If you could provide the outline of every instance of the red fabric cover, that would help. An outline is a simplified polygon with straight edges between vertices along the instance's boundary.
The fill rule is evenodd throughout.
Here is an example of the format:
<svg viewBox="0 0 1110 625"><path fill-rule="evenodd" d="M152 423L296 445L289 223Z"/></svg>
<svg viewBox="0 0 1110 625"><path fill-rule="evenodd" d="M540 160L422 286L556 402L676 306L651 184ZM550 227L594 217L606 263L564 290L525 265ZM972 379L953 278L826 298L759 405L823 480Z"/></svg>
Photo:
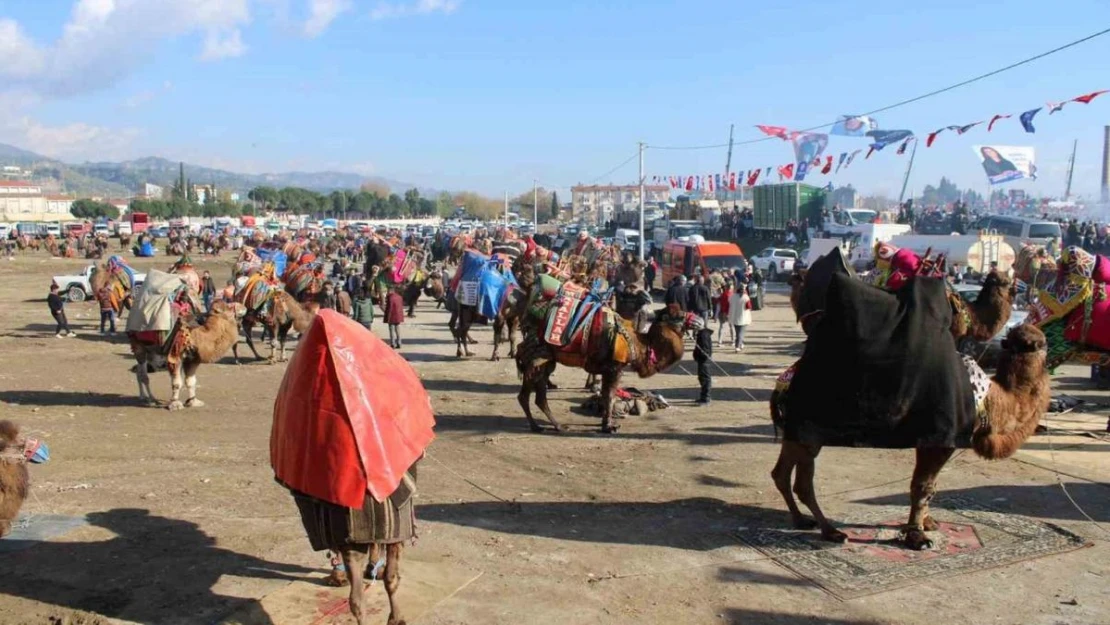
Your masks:
<svg viewBox="0 0 1110 625"><path fill-rule="evenodd" d="M892 272L887 282L886 287L892 291L896 291L903 287L918 271L922 260L911 250L907 248L902 248L895 253L891 261Z"/></svg>
<svg viewBox="0 0 1110 625"><path fill-rule="evenodd" d="M1096 260L1093 272L1092 273L1091 278L1097 285L1110 283L1110 259L1102 255L1096 255Z"/></svg>
<svg viewBox="0 0 1110 625"><path fill-rule="evenodd" d="M376 501L383 501L395 491L404 473L421 455L434 438L435 422L429 399L419 378L406 361L372 333L354 321L331 310L321 310L290 361L275 401L270 443L271 463L277 479L291 488L337 505L361 509L368 491Z"/></svg>
<svg viewBox="0 0 1110 625"><path fill-rule="evenodd" d="M1107 285L1096 283L1091 313L1091 321L1084 338L1085 304L1081 304L1068 315L1064 336L1066 340L1110 351L1110 301L1103 292Z"/></svg>

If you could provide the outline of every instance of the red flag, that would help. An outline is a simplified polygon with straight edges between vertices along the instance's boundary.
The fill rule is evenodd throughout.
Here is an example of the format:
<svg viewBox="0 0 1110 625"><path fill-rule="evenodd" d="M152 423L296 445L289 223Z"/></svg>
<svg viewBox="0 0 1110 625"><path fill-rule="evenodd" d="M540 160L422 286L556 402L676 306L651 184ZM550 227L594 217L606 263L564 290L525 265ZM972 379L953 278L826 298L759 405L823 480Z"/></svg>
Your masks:
<svg viewBox="0 0 1110 625"><path fill-rule="evenodd" d="M793 179L794 164L791 163L784 166L778 167L778 172L780 176L786 179Z"/></svg>
<svg viewBox="0 0 1110 625"><path fill-rule="evenodd" d="M1088 104L1097 96L1108 92L1108 90L1102 90L1094 92L1074 98L1069 101L1080 102L1086 104Z"/></svg>
<svg viewBox="0 0 1110 625"><path fill-rule="evenodd" d="M751 187L756 185L756 183L762 170L761 168L752 170L747 179L747 186Z"/></svg>
<svg viewBox="0 0 1110 625"><path fill-rule="evenodd" d="M1003 115L999 114L995 114L992 118L988 124L988 132L991 131L995 122L1002 119L1007 119L1012 116L1009 114Z"/></svg>
<svg viewBox="0 0 1110 625"><path fill-rule="evenodd" d="M693 191L694 187L694 178L695 177L691 176L686 178L685 191L689 192Z"/></svg>
<svg viewBox="0 0 1110 625"><path fill-rule="evenodd" d="M670 175L669 182L672 189L677 189L678 187L678 183L676 177Z"/></svg>
<svg viewBox="0 0 1110 625"><path fill-rule="evenodd" d="M832 156L828 156L825 164L821 171L822 174L829 174L832 168L833 158Z"/></svg>
<svg viewBox="0 0 1110 625"><path fill-rule="evenodd" d="M728 186L730 191L737 191L737 172L731 172L729 176L729 182Z"/></svg>
<svg viewBox="0 0 1110 625"><path fill-rule="evenodd" d="M815 160L811 163L811 167L820 167L820 163L821 161L820 157L818 157L814 159Z"/></svg>
<svg viewBox="0 0 1110 625"><path fill-rule="evenodd" d="M755 126L766 135L780 138L784 140L788 139L788 132L785 127L757 125Z"/></svg>
<svg viewBox="0 0 1110 625"><path fill-rule="evenodd" d="M713 193L715 190L714 176L710 175L706 175L707 183L708 192Z"/></svg>
<svg viewBox="0 0 1110 625"><path fill-rule="evenodd" d="M931 147L937 136L942 132L943 132L944 128L942 128L928 134L926 144L927 147Z"/></svg>
<svg viewBox="0 0 1110 625"><path fill-rule="evenodd" d="M865 160L868 159L875 150L876 149L872 146L873 147L869 147L867 154L865 156Z"/></svg>

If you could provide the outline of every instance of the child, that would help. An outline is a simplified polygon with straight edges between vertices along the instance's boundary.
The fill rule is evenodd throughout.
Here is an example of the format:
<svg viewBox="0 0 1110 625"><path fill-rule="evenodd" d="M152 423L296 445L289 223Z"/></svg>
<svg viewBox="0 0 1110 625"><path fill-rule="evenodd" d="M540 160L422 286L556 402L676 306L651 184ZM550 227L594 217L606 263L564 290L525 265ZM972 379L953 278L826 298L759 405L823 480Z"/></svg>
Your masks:
<svg viewBox="0 0 1110 625"><path fill-rule="evenodd" d="M48 299L48 305L51 313L56 323L56 337L59 338L77 336L69 328L64 307L64 302L59 294L59 287L55 284L51 284Z"/></svg>
<svg viewBox="0 0 1110 625"><path fill-rule="evenodd" d="M374 319L374 304L371 296L369 287L364 285L360 289L355 298L352 305L354 320L359 323L368 330L372 330L372 326Z"/></svg>
<svg viewBox="0 0 1110 625"><path fill-rule="evenodd" d="M401 340L400 326L404 320L404 306L403 299L398 289L394 288L389 290L386 296L384 309L385 319L389 327L389 336L391 346L396 349L401 349L402 345Z"/></svg>
<svg viewBox="0 0 1110 625"><path fill-rule="evenodd" d="M710 404L711 377L708 366L708 362L712 354L713 330L708 327L703 327L696 331L694 357L697 364L697 376L701 389L699 398L696 403L705 407Z"/></svg>

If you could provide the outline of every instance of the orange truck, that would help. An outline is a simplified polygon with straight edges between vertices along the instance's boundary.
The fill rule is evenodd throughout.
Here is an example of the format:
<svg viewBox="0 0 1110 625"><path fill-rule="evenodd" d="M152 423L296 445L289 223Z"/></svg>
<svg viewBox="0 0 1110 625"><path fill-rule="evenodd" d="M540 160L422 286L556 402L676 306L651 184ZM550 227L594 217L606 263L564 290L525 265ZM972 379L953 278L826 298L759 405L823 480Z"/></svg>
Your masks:
<svg viewBox="0 0 1110 625"><path fill-rule="evenodd" d="M664 288L676 277L680 275L690 276L699 275L707 276L714 269L730 272L735 268L743 267L747 262L739 246L733 243L692 240L671 240L664 244L661 269Z"/></svg>

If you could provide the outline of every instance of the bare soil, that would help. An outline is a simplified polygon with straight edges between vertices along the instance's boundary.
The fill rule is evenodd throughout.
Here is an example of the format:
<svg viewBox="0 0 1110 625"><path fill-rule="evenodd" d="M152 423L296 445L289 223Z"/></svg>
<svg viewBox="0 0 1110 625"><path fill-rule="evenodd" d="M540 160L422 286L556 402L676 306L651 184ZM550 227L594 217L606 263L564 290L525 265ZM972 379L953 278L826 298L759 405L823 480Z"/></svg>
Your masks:
<svg viewBox="0 0 1110 625"><path fill-rule="evenodd" d="M936 623L1090 624L1110 622L1107 465L1110 444L1088 436L1035 438L1017 458L992 464L961 455L941 476L940 487L1018 514L1061 525L1095 542L1093 548L958 576L923 580L911 587L841 602L738 540L734 531L757 523L785 525L784 507L768 476L777 454L766 404L775 376L799 354L802 339L780 290L755 317L744 353L720 350L711 407L696 408L697 383L689 354L681 366L648 380L626 379L626 383L660 391L673 403L668 410L626 420L618 436L600 435L596 418L575 412L586 397L583 372L558 369L552 404L572 430L563 436L531 434L516 400L518 380L512 359L490 363L491 329L476 327L478 358L458 362L446 326L447 314L424 301L404 327L404 355L423 378L437 413L438 435L420 472L419 542L405 558L481 571L480 578L421 617L418 625L517 623L564 625L571 623L931 624ZM0 263L0 415L46 438L53 460L32 468L33 492L24 513L87 516L90 525L24 551L6 554L0 573L0 622L5 623L214 623L283 587L289 580L325 574L324 555L311 552L290 496L273 482L267 454L272 403L285 366L225 361L199 370L199 394L207 407L174 413L139 405L127 340L98 336L96 305L69 304L68 315L79 337L57 340L45 302L51 275L79 271L87 262L30 254ZM906 501L913 457L909 451L826 449L819 460L817 482L821 503L834 520L867 501ZM1107 394L1089 385L1085 368L1064 367L1053 380L1057 388L1107 405ZM230 273L230 258L196 260L220 280ZM1057 485L1057 471L1080 507L1102 525L1087 522ZM1098 416L1067 415L1090 429L1104 428L1105 410ZM169 398L169 377L160 371L152 378L156 395ZM138 269L170 266L172 258L136 259Z"/></svg>

